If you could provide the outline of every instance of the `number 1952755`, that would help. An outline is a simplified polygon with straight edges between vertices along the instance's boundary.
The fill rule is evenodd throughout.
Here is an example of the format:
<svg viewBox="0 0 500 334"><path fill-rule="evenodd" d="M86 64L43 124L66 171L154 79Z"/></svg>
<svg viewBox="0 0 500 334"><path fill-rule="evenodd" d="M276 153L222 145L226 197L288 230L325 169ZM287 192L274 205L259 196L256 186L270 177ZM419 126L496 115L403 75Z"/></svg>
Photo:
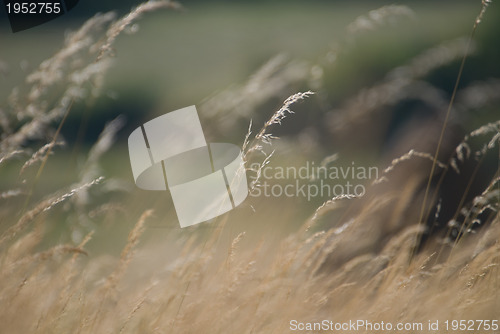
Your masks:
<svg viewBox="0 0 500 334"><path fill-rule="evenodd" d="M447 320L443 323L445 323L445 329L448 331L459 331L457 330L464 331L497 331L499 328L499 324L498 320L450 320L452 321Z"/></svg>
<svg viewBox="0 0 500 334"><path fill-rule="evenodd" d="M7 3L6 6L8 14L57 14L61 13L62 9L61 7L61 3L45 2L15 2L11 3Z"/></svg>

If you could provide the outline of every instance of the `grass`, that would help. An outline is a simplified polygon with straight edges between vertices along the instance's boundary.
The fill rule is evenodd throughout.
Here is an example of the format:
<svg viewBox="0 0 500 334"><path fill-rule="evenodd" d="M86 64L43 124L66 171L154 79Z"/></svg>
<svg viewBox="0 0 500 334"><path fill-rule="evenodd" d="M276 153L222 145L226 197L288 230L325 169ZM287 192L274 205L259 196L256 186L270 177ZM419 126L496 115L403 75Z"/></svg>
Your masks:
<svg viewBox="0 0 500 334"><path fill-rule="evenodd" d="M245 80L203 100L198 106L206 132L212 137L240 138L246 162L261 165L247 172L257 177L249 188L259 187L259 175L267 164L285 164L291 160L316 159L338 163L351 159L342 151L332 156L331 140L352 148L370 142L369 149L379 151L367 163L377 164L382 172L363 197L343 196L327 199L323 205L304 203L299 199L251 197L239 208L208 223L180 230L168 195L142 191L133 186L127 167L126 153L115 143L128 126L124 117L110 118L91 147L67 140L60 131L76 107L91 113L105 89L112 61L125 62L135 54L123 51L128 38L118 39L143 14L163 8L179 8L174 2L154 1L143 4L121 19L109 13L94 17L66 39L65 45L27 76L24 83L15 88L1 107L0 190L0 302L5 311L0 314L0 333L289 333L291 320L309 324L327 319L338 323L364 319L372 322L421 323L426 333L428 322L439 320L441 333L446 320L497 320L500 307L499 263L500 149L500 125L498 121L497 79L480 77L473 84L459 80L451 95L428 79L433 73L444 66L455 67L455 75L463 70L457 60L470 58L462 40L440 41L438 46L424 45L425 50L406 50L403 59L389 58L387 74L349 81L341 97L332 90L338 59L360 51L358 44L368 42L349 33L318 60L303 62L279 56L270 60ZM361 18L383 23L366 34L385 34L385 22L408 7L384 7ZM463 131L470 119L482 126ZM270 7L266 20L274 20L276 8Z"/></svg>

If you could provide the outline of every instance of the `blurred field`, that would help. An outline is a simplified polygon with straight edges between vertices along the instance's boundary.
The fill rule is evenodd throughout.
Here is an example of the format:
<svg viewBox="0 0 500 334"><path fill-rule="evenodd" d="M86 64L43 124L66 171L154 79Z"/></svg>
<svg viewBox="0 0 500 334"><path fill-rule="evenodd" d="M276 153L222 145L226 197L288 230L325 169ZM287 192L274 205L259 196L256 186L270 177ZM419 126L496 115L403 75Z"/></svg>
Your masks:
<svg viewBox="0 0 500 334"><path fill-rule="evenodd" d="M305 6L293 2L286 6L280 3L253 5L247 3L210 5L197 3L178 12L167 11L149 14L128 31L137 31L119 37L114 48L114 63L106 75L103 92L91 106L78 104L61 131L70 142L81 141L86 146L95 141L106 121L121 114L129 116L128 123L119 138L123 139L138 124L168 111L192 104L198 105L207 98L228 88L243 84L253 73L276 55L284 54L290 59L308 64L321 63L335 45L344 41L347 25L360 15L380 5L373 3L359 3L355 5L340 3L330 4L318 2ZM455 5L418 3L412 4L416 20L397 19L395 24L380 27L359 38L345 58L341 53L341 64L325 74L325 81L328 85L330 101L334 103L377 81L390 69L401 64L419 52L442 41L467 34L478 6L468 2L459 2ZM0 58L9 68L0 81L0 99L4 101L13 88L21 84L27 74L61 47L64 38L62 31L68 32L77 28L77 23L66 22L63 28L56 21L18 34L11 34L6 29L1 32L4 45ZM234 142L242 141L249 120L247 116L231 133L214 133L213 137L229 136ZM121 168L112 172L125 176L128 172L126 148L116 148L103 158L116 154L122 159ZM285 132L303 123L300 116L290 120ZM263 122L270 114L263 111L253 116L255 123ZM267 107L276 108L280 101L275 101ZM118 147L124 143L120 139Z"/></svg>
<svg viewBox="0 0 500 334"><path fill-rule="evenodd" d="M155 8L167 2L148 2L130 13L134 23L108 14L92 18L82 29L83 16L71 21L56 22L13 35L2 26L0 59L6 70L0 73L0 287L0 304L7 310L0 315L0 333L288 333L292 318L302 322L364 320L389 322L467 319L499 319L499 261L500 154L498 35L498 3L488 7L472 41L467 40L482 2L408 2L406 6L379 7L387 3L307 2L188 4L181 10ZM126 138L138 125L164 113L196 103L208 142L231 142L244 147L245 161L263 168L271 151L268 167L299 166L312 162L334 166L378 166L379 180L365 180L367 195L361 198L316 196L309 201L300 197L250 196L239 208L212 221L180 230L169 193L138 190L132 179ZM446 113L463 57L470 51L449 117ZM61 24L78 33L63 36ZM257 173L248 170L251 189ZM282 124L270 121L278 114L284 116ZM282 185L292 180L271 180ZM143 17L134 17L144 8Z"/></svg>
<svg viewBox="0 0 500 334"><path fill-rule="evenodd" d="M107 89L118 94L123 99L143 101L150 99L171 109L191 103L198 103L206 97L244 80L273 56L284 53L291 57L315 62L329 51L329 46L344 39L346 26L358 16L382 4L361 2L356 4L312 2L306 6L293 1L287 5L283 3L252 5L248 3L195 4L180 12L151 13L137 24L138 30L132 35L121 35L116 45L116 63L107 76ZM368 83L367 79L373 80L373 70L387 62L374 73L384 73L396 60L400 62L420 49L428 47L446 39L467 34L477 5L463 1L450 6L446 4L413 3L412 7L419 20L399 22L397 29L385 29L369 39L374 43L359 43L359 52L354 52L350 64L343 66L333 79L339 82ZM1 59L11 67L9 74L0 81L0 98L4 99L12 87L20 83L26 73L61 47L63 40L62 30L69 26L76 28L76 24L65 23L63 28L54 21L40 27L17 34L11 34L5 29L2 33L3 48ZM366 52L372 52L372 57L365 57Z"/></svg>

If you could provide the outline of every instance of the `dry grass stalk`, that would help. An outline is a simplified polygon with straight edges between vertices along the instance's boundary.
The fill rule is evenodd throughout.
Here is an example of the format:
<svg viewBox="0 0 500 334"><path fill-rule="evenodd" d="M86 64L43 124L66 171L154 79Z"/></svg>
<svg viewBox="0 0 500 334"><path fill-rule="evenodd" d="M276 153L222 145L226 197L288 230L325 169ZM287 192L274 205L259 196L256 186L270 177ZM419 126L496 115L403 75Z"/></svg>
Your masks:
<svg viewBox="0 0 500 334"><path fill-rule="evenodd" d="M256 151L263 152L262 149L261 143L270 145L272 140L277 138L268 131L272 125L278 124L280 125L284 118L286 118L287 114L292 114L293 112L290 108L292 104L302 100L315 93L308 91L306 92L301 92L294 94L289 97L284 101L282 106L274 113L255 136L251 144L244 146L249 148L244 153L244 161L247 161L248 156L252 153Z"/></svg>
<svg viewBox="0 0 500 334"><path fill-rule="evenodd" d="M393 24L397 17L403 17L411 19L415 19L416 15L412 9L406 6L402 5L388 5L371 11L366 15L358 16L353 22L347 26L347 32L351 35L355 35L363 32L375 30L379 27L388 24Z"/></svg>
<svg viewBox="0 0 500 334"><path fill-rule="evenodd" d="M259 108L264 103L273 99L281 99L292 94L296 90L295 86L307 78L311 70L311 65L304 62L291 61L286 55L279 54L260 67L247 81L242 84L225 90L203 101L199 110L206 117L212 120L217 131L228 132L233 131L239 120L243 119L247 120L253 117L258 116ZM227 117L230 113L231 117Z"/></svg>
<svg viewBox="0 0 500 334"><path fill-rule="evenodd" d="M106 124L97 141L91 148L89 152L88 157L83 168L85 173L82 177L82 182L90 178L94 177L99 159L111 148L115 141L117 133L122 129L125 124L125 116L119 116L114 119Z"/></svg>
<svg viewBox="0 0 500 334"><path fill-rule="evenodd" d="M380 183L387 180L386 174L390 173L396 166L403 162L411 159L414 157L418 157L426 159L433 161L434 157L430 154L425 152L419 152L411 149L407 153L397 158L392 160L391 164L383 170L383 176L380 177L372 182L373 185ZM447 165L437 160L437 166L443 169L447 168Z"/></svg>
<svg viewBox="0 0 500 334"><path fill-rule="evenodd" d="M354 97L350 99L339 109L334 111L329 118L328 123L333 132L347 131L352 125L364 120L368 117L381 110L385 106L392 105L414 93L416 88L422 89L422 87L414 87L416 82L436 69L463 57L471 53L474 49L474 44L463 38L460 39L449 41L425 51L414 58L406 65L396 68L389 73L383 81L367 89L363 89ZM430 95L428 94L422 94L423 97Z"/></svg>
<svg viewBox="0 0 500 334"><path fill-rule="evenodd" d="M40 148L32 155L30 159L25 162L21 169L19 173L20 175L29 167L33 165L38 162L41 162L49 152L52 152L54 147L59 146L63 146L66 144L62 141L58 142L52 141L49 143L44 145Z"/></svg>
<svg viewBox="0 0 500 334"><path fill-rule="evenodd" d="M155 11L162 8L177 9L175 10L182 8L180 4L176 2L167 0L154 0L142 3L121 19L113 24L107 32L107 36L105 41L99 48L99 53L97 56L97 61L101 60L103 57L111 55L112 46L119 35L128 27L145 13Z"/></svg>
<svg viewBox="0 0 500 334"><path fill-rule="evenodd" d="M492 2L492 0L482 0L482 5L481 10L476 19L474 25L474 30L480 24L486 12L487 8Z"/></svg>
<svg viewBox="0 0 500 334"><path fill-rule="evenodd" d="M6 199L10 198L15 197L26 194L26 193L24 190L20 189L10 189L12 190L5 191L1 193L0 194L0 199Z"/></svg>
<svg viewBox="0 0 500 334"><path fill-rule="evenodd" d="M118 282L124 273L131 261L133 256L133 251L136 246L138 242L140 237L144 231L144 226L147 219L153 215L153 210L146 210L141 216L134 227L129 234L127 243L121 254L120 259L119 265L112 274L108 277L106 285L106 289L112 289Z"/></svg>
<svg viewBox="0 0 500 334"><path fill-rule="evenodd" d="M348 199L348 200L353 199L359 198L359 196L348 194L343 194L334 197L330 200L326 201L316 209L314 213L305 226L305 228L304 232L305 232L309 231L316 221L320 218L326 213L336 208L339 200Z"/></svg>
<svg viewBox="0 0 500 334"><path fill-rule="evenodd" d="M246 233L245 232L241 232L234 238L228 251L228 267L230 270L233 264L237 247L239 243L244 237Z"/></svg>
<svg viewBox="0 0 500 334"><path fill-rule="evenodd" d="M17 223L7 229L3 234L0 239L0 245L2 245L8 240L12 239L20 232L27 227L30 222L31 222L41 214L50 210L58 204L72 197L80 191L88 188L98 184L105 178L100 177L90 182L77 187L62 195L57 195L50 198L41 202L32 209L25 213L17 222Z"/></svg>
<svg viewBox="0 0 500 334"><path fill-rule="evenodd" d="M371 321L426 322L430 319L447 320L452 318L497 319L500 298L499 271L500 248L497 241L500 223L499 216L492 217L493 222L478 233L454 245L453 256L442 258L433 248L414 255L412 246L422 229L418 226L407 226L379 244L379 249L359 253L334 267L325 275L313 275L327 255L340 253L374 238L377 231L370 224L383 208L395 206L393 219L403 219L398 207L411 200L413 192L388 194L374 198L355 217L337 228L319 232L311 236L306 233L312 223L344 197L335 197L318 208L302 229L277 242L266 234L256 249L246 249L242 237L251 238L250 233L241 232L228 243L221 242L228 215L220 222L215 231L199 230L207 242L199 244L195 233L181 235L178 241L184 245L174 263L164 262L157 252L151 266L132 261L151 209L143 212L129 235L117 265L112 272L90 273L92 266L108 266L106 262L89 255L89 264L79 263L76 259L92 236L92 231L77 246L57 245L40 252L35 251L43 238L42 221L37 219L41 214L102 180L98 178L61 195L54 195L23 215L0 239L2 246L9 240L16 239L0 256L0 262L5 269L0 272L0 300L7 306L0 316L0 331L8 333L22 332L121 333L167 333L171 332L202 333L264 333L289 331L289 320L312 321L327 319L339 322L365 318ZM271 125L279 123L290 111L289 106L311 92L289 98L250 143L251 125L245 141L244 152L259 151L274 138L269 129ZM106 129L90 155L82 179L91 174L98 158L109 148L118 128L118 122ZM134 14L113 25L104 42L94 43L101 57L110 55L111 45L117 37L143 10L136 9ZM498 185L500 178L498 174L473 204L479 210L488 206L498 211ZM97 21L83 28L75 35L70 48L57 56L57 62L63 63L82 46L72 43L84 43ZM498 140L498 125L492 124L472 132L470 136L491 135L485 142L485 148L496 147ZM70 79L77 85L97 77L99 66L89 65ZM426 153L411 151L391 163L386 173L403 161L416 157L433 160L439 166L439 162ZM33 126L39 129L48 125L57 112L36 121ZM93 219L101 210L114 209L114 204L105 204L95 210ZM19 237L21 231L36 220L35 229ZM8 150L2 152L0 163L19 153L10 154ZM70 261L61 263L59 254L73 254ZM255 172L259 175L271 156L267 156ZM59 79L48 78L42 85L58 84ZM41 111L42 107L28 111L27 118ZM460 150L463 159L468 153L465 143ZM62 69L55 64L47 63L45 68ZM42 90L31 95L38 100L43 95ZM16 151L15 139L6 146ZM400 204L392 197L404 197ZM133 272L146 275L131 278ZM483 16L486 5L483 1L483 9L478 20ZM475 213L465 213L473 221ZM100 17L102 24L109 22L107 18ZM378 17L372 13L370 18L377 21ZM273 205L272 210L285 210ZM256 81L269 81L258 77ZM411 256L415 261L408 265ZM100 279L105 280L99 289ZM77 91L68 94L81 94Z"/></svg>
<svg viewBox="0 0 500 334"><path fill-rule="evenodd" d="M16 156L17 155L27 153L23 150L15 150L6 154L1 157L0 158L0 164L1 164Z"/></svg>
<svg viewBox="0 0 500 334"><path fill-rule="evenodd" d="M479 110L489 104L492 104L499 100L498 92L500 89L500 80L492 78L485 80L472 83L467 86L460 91L457 97L457 103L468 110Z"/></svg>
<svg viewBox="0 0 500 334"><path fill-rule="evenodd" d="M470 50L475 33L488 4L490 0L482 0L482 8L474 24L470 37L467 41L465 52L462 58L453 90L451 95L449 104L445 115L436 149L433 160L432 166L428 177L427 186L426 185L423 201L421 208L418 223L423 225L423 219L426 213L428 196L430 191L432 178L433 178L435 169L437 165L439 155L448 123L455 100L462 75L466 60ZM416 245L421 241L418 238Z"/></svg>
<svg viewBox="0 0 500 334"><path fill-rule="evenodd" d="M458 166L458 162L463 162L467 159L469 159L470 155L473 153L476 160L478 160L487 153L487 152L495 147L495 144L500 142L500 120L495 122L488 123L474 130L465 136L461 143L457 146L455 150L456 156L452 158L450 164L453 169L459 174L460 170ZM481 149L474 152L471 151L471 148L469 144L470 139L476 137L489 135L491 133L491 138L486 142Z"/></svg>
<svg viewBox="0 0 500 334"><path fill-rule="evenodd" d="M251 121L243 144L243 161L247 163L254 152L261 152L265 157L256 170L249 168L247 170L256 173L250 185L250 192L254 191L259 184L263 168L270 162L270 159L274 152L267 154L264 150L263 144L271 145L272 140L278 138L269 132L271 126L278 124L281 125L281 123L286 116L294 112L290 109L291 105L308 97L314 93L310 91L305 92L301 92L291 95L284 101L282 106L273 114L251 141L249 139L252 131L251 130L252 122Z"/></svg>

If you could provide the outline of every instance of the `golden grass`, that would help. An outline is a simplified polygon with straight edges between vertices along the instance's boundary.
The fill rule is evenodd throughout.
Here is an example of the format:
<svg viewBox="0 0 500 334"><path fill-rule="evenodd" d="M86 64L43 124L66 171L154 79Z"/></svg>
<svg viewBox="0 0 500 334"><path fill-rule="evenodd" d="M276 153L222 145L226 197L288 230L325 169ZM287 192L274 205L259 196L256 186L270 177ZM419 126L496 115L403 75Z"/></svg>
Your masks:
<svg viewBox="0 0 500 334"><path fill-rule="evenodd" d="M76 182L65 190L40 198L32 192L53 148L58 145L58 131L73 103L85 96L96 96L109 63L113 44L119 34L143 13L160 8L180 8L177 4L166 1L149 1L115 22L112 14L97 15L69 37L64 47L29 76L25 88L14 90L6 119L2 123L0 169L21 156L28 159L18 167L21 175L41 162L37 175L19 188L1 191L0 201L26 195L26 201L13 201L1 210L0 259L0 333L290 333L290 322L354 321L423 323L423 332L430 332L427 322L440 320L442 333L445 320L498 320L500 306L499 237L500 178L498 170L487 187L467 205L463 202L458 209L464 217L459 227L460 237L447 239L437 232L417 253L415 246L425 229L422 217L430 212L426 206L435 169L461 171L460 164L472 157L481 158L500 145L500 126L498 122L489 123L468 134L448 161L438 161L439 145L434 155L411 148L406 154L394 159L370 188L370 197L338 196L318 207L302 225L285 236L270 237L277 218L283 220L297 213L297 209L269 202L266 207L275 214L267 220L268 227L256 235L233 223L239 217L237 212L218 218L206 229L191 228L184 232L172 231L171 240L178 239L183 243L162 244L140 241L149 221L162 221L149 207L128 204L140 201L137 195L125 193L126 198L109 196L95 204L91 199L95 194L101 200L107 186L120 181L102 177L98 165L101 156L110 149L116 134L123 127L123 118L109 122L89 154ZM401 98L409 83L466 52L461 41L429 50L370 91L368 100L357 97L332 119L343 121L335 126L346 126L364 115ZM49 226L74 219L86 223L88 219L115 226L124 222L135 221L119 257L93 254L85 248L96 234L92 231L70 244L60 242L48 247ZM274 138L270 127L281 124L293 105L314 93L307 91L290 96L253 137L250 128L243 144L246 161L260 161L260 169L252 170L258 176L250 187L258 187L261 170L272 159L267 146ZM291 68L280 60L274 60L241 88L206 101L205 109L231 99L225 116L243 100L255 94L253 82L267 85L275 79L271 73L285 73ZM343 201L356 203L354 214L342 216L327 230L317 230L316 222L338 208ZM422 180L401 170L410 164L428 167L423 175L430 178L422 201L417 190ZM369 19L382 23L391 13L409 15L407 7L393 6L369 14ZM42 138L49 133L49 139L33 151L25 142ZM474 31L483 17L488 1L483 1L483 6L474 26ZM468 144L473 137L484 145L477 151ZM278 75L279 81L295 82L298 77ZM355 116L347 111L354 106L361 106ZM250 116L260 103L255 103L247 111ZM324 159L326 164L338 158L333 155ZM306 82L309 71L299 71ZM418 158L433 165L417 164ZM278 91L263 92L267 98ZM445 121L438 143L444 137ZM484 225L479 229L471 229L474 224ZM214 112L212 120L222 116ZM486 219L480 215L491 212ZM371 332L361 328L358 333Z"/></svg>

